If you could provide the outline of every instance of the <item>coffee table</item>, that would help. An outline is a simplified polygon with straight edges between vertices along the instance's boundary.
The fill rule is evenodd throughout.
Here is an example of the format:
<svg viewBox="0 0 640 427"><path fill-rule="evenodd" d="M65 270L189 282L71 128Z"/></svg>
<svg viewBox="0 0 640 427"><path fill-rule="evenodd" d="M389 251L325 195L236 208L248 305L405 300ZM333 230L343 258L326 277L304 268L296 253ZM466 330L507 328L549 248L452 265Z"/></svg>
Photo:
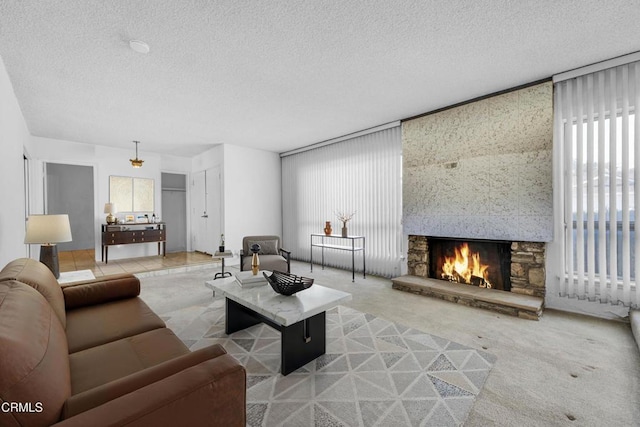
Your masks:
<svg viewBox="0 0 640 427"><path fill-rule="evenodd" d="M235 277L214 281L208 281L204 284L216 293L226 298L225 331L227 335L262 322L281 332L281 373L285 376L315 359L326 352L326 310L353 299L351 294L315 284L309 288L290 296L278 295L268 284L249 288L242 288Z"/></svg>

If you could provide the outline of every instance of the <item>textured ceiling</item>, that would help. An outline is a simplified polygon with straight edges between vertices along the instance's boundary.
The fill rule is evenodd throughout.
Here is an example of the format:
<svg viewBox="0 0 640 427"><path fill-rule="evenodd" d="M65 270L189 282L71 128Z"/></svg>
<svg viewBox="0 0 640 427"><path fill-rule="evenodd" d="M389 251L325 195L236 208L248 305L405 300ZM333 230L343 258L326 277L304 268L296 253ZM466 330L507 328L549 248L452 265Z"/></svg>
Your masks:
<svg viewBox="0 0 640 427"><path fill-rule="evenodd" d="M265 1L87 0L1 0L0 5L0 52L32 135L132 149L131 139L141 140L140 150L190 156L222 142L280 152L308 145L548 77L559 72L640 50L637 28L640 21L640 1L607 0L455 1L397 0L359 1L273 0ZM130 39L141 39L152 47L148 55L136 53L127 46Z"/></svg>

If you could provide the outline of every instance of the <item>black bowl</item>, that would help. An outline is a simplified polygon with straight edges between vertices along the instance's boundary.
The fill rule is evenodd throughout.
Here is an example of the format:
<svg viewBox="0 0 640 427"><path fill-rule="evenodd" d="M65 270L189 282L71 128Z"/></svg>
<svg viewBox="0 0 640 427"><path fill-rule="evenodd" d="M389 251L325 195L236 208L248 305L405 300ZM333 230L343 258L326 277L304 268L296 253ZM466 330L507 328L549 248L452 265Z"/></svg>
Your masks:
<svg viewBox="0 0 640 427"><path fill-rule="evenodd" d="M264 277L265 277L274 291L280 294L288 296L292 295L300 291L307 289L312 286L314 279L298 276L288 273L277 271L273 271L270 277L263 272Z"/></svg>

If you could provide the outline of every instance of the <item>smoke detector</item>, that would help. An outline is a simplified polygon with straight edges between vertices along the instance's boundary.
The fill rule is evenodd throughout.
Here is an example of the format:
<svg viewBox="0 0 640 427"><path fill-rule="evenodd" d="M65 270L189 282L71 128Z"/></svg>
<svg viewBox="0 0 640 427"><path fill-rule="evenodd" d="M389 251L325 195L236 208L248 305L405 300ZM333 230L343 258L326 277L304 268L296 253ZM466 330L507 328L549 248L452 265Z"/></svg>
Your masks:
<svg viewBox="0 0 640 427"><path fill-rule="evenodd" d="M146 54L150 51L150 48L148 44L143 41L137 40L132 40L128 42L131 49L139 53Z"/></svg>

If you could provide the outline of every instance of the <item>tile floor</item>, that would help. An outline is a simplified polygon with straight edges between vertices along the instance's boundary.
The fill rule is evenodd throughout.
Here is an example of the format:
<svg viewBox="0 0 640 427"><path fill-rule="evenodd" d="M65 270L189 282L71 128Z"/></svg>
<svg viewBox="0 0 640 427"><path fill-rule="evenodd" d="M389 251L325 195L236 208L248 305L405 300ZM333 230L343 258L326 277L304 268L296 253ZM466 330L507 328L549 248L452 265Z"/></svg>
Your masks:
<svg viewBox="0 0 640 427"><path fill-rule="evenodd" d="M209 264L220 264L219 260L214 259L209 255L198 252L187 252L167 253L166 257L155 256L132 258L116 260L109 260L108 264L95 260L95 254L94 250L77 250L59 252L59 263L61 272L65 272L81 270L91 270L96 277L124 273L137 273L154 271L187 266Z"/></svg>

